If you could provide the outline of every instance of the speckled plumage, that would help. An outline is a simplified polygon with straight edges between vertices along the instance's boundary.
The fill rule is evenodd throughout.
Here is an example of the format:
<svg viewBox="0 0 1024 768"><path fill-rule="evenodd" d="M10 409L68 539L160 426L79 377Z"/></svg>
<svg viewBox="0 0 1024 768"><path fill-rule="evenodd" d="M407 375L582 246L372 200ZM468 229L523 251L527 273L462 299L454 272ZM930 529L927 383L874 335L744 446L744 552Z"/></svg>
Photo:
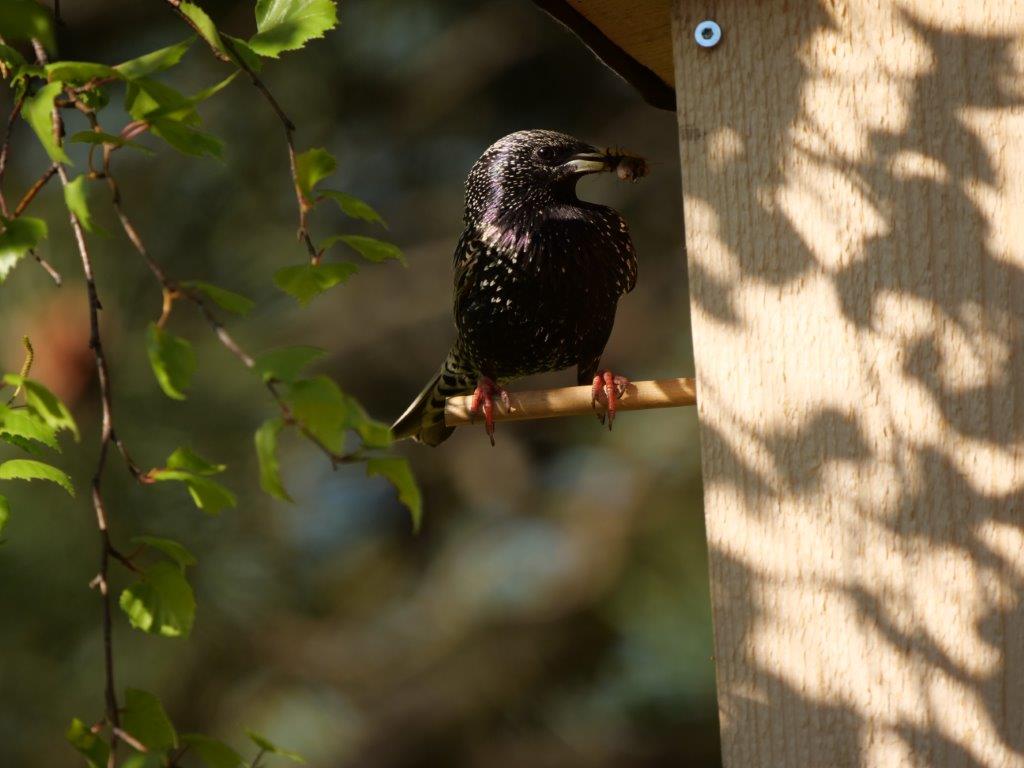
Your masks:
<svg viewBox="0 0 1024 768"><path fill-rule="evenodd" d="M614 209L577 199L575 188L581 174L617 168L615 158L569 136L551 131L535 130L515 132L492 145L473 166L466 184L465 228L454 254L454 315L458 336L440 371L393 427L396 437L412 437L435 446L453 431L443 424L444 398L472 391L481 376L503 383L526 375L576 366L578 382L590 384L612 328L618 298L635 287L638 263L626 224Z"/></svg>

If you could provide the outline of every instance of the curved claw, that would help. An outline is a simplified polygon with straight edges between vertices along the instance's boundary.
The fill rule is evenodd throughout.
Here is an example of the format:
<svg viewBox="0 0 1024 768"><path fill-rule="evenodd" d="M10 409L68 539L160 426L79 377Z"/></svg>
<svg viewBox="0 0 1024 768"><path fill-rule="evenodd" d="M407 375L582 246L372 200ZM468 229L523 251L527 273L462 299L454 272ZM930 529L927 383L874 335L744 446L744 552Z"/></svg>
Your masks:
<svg viewBox="0 0 1024 768"><path fill-rule="evenodd" d="M592 406L596 411L598 402L603 398L605 402L604 412L598 412L598 420L604 425L606 415L608 428L611 431L617 411L618 400L622 397L629 382L628 378L614 374L609 370L598 371L594 377L592 387Z"/></svg>
<svg viewBox="0 0 1024 768"><path fill-rule="evenodd" d="M507 413L511 410L511 402L508 392L493 380L487 377L480 377L470 403L469 410L471 423L475 420L475 416L482 411L485 419L485 430L492 447L495 445L494 435L495 427L494 415L495 399L499 401L503 411Z"/></svg>

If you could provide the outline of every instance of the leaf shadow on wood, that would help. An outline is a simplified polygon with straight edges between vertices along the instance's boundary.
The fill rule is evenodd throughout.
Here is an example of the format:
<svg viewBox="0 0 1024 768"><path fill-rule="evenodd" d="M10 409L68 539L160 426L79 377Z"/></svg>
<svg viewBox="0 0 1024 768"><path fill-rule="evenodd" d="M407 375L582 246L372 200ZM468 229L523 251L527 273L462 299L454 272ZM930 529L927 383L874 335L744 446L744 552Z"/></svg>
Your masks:
<svg viewBox="0 0 1024 768"><path fill-rule="evenodd" d="M1014 377L1014 365L1024 352L1024 270L998 237L1009 229L993 199L1008 182L991 150L992 140L972 119L980 113L1019 114L1024 105L1018 38L940 28L901 10L896 17L901 30L926 49L931 64L917 73L893 75L905 115L898 129L867 128L866 149L853 160L836 149L805 107L805 96L813 82L843 75L815 70L804 47L813 36L835 28L824 2L795 27L781 55L792 59L784 74L774 73L770 124L726 117L700 134L739 135L744 149L722 159L711 145L685 169L687 195L711 210L700 226L725 250L729 282L690 249L693 307L721 332L747 333L743 291L751 287L800 291L809 279L827 277L850 336L872 337L860 349L863 377L877 390L895 389L910 400L864 400L860 411L799 403L801 427L770 430L744 424L726 402L715 402L715 423L702 423L702 451L709 499L718 494L740 499L744 524L762 526L766 541L793 509L812 515L817 504L841 507L854 520L833 553L814 557L834 567L830 576L776 553L777 572L741 559L742 542L712 542L712 576L725 763L730 766L854 766L879 764L879 755L903 754L908 766L951 765L980 768L1024 761L1024 694L1012 686L1024 666L1024 483L1019 475L1024 426L1014 404L1024 401L1024 381ZM854 252L820 252L802 238L799 217L810 214L780 205L794 156L828 171L861 198L880 223ZM799 590L803 578L824 606L848 616L849 637L792 632L787 638L826 668L821 672L795 671L765 653L765 636L781 621L778 585ZM865 640L913 680L899 705L822 695L842 687L813 680L815 674L871 678L866 688L874 698L892 695L873 658L864 658L864 669L828 668L838 658L846 666L856 654L830 653L827 647ZM923 605L911 584L898 589L901 574L869 574L861 561L863 542L880 525L892 547L888 566L931 579L921 592L945 596L948 605ZM846 464L863 475L845 498L831 470ZM894 349L896 379L880 373L874 354L882 343ZM936 413L931 433L916 430L914 412ZM948 613L959 635L950 649L951 628L930 624ZM921 244L937 240L956 245L922 254ZM727 115L735 115L734 93L720 97ZM982 726L977 732L957 720L966 712ZM944 577L956 570L956 589L944 594ZM809 128L817 143L803 144L794 137ZM916 321L901 327L901 309ZM898 708L914 700L915 716Z"/></svg>
<svg viewBox="0 0 1024 768"><path fill-rule="evenodd" d="M842 268L834 279L845 315L859 327L877 326L879 303L888 295L921 301L963 334L950 339L922 334L906 345L905 372L927 390L949 426L957 433L1007 446L1024 440L1024 419L1009 419L993 426L981 411L986 402L1005 403L1024 395L1024 382L1013 380L1011 366L1024 350L1024 270L993 244L992 210L986 210L983 188L997 190L1009 181L1001 176L979 129L971 126L968 116L976 110L1018 110L1024 106L1024 86L1014 59L1015 38L943 31L902 12L903 21L928 47L935 66L911 80L904 129L900 132L872 131L868 160L846 169L878 211L885 213L887 231L865 243L863 257ZM936 234L958 244L951 257L945 248L930 255L927 261L911 258L917 238ZM967 370L947 371L957 362L952 358L967 358L961 369L989 367L983 382L964 386L949 382ZM908 174L898 169L900 159L908 157L927 158L935 170L930 174ZM972 73L966 88L962 71Z"/></svg>

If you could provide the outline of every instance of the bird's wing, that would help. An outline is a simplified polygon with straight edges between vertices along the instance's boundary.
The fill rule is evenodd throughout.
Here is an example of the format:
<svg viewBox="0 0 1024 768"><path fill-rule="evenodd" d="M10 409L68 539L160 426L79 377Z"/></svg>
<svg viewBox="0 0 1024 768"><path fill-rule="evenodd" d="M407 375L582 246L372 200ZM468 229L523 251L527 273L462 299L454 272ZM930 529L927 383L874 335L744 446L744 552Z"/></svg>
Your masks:
<svg viewBox="0 0 1024 768"><path fill-rule="evenodd" d="M472 289L476 278L475 274L478 262L486 247L468 228L461 237L455 251L453 260L454 280L454 301L456 318L459 316L459 307L467 292Z"/></svg>
<svg viewBox="0 0 1024 768"><path fill-rule="evenodd" d="M628 227L623 219L617 215L620 231L616 244L623 250L623 265L625 281L625 288L624 293L628 293L633 290L637 282L638 266L638 261L634 245L629 232Z"/></svg>

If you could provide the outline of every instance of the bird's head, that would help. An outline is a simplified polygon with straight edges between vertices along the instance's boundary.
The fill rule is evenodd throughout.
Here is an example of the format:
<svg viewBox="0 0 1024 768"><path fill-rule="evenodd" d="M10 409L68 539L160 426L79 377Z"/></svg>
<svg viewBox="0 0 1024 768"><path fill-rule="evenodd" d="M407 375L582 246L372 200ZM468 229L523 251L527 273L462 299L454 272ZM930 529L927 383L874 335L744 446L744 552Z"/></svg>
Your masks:
<svg viewBox="0 0 1024 768"><path fill-rule="evenodd" d="M622 156L607 152L565 134L548 130L524 130L507 135L490 146L473 166L466 183L466 217L469 222L497 221L510 212L576 202L575 188L577 182L583 175L605 171L616 171Z"/></svg>

